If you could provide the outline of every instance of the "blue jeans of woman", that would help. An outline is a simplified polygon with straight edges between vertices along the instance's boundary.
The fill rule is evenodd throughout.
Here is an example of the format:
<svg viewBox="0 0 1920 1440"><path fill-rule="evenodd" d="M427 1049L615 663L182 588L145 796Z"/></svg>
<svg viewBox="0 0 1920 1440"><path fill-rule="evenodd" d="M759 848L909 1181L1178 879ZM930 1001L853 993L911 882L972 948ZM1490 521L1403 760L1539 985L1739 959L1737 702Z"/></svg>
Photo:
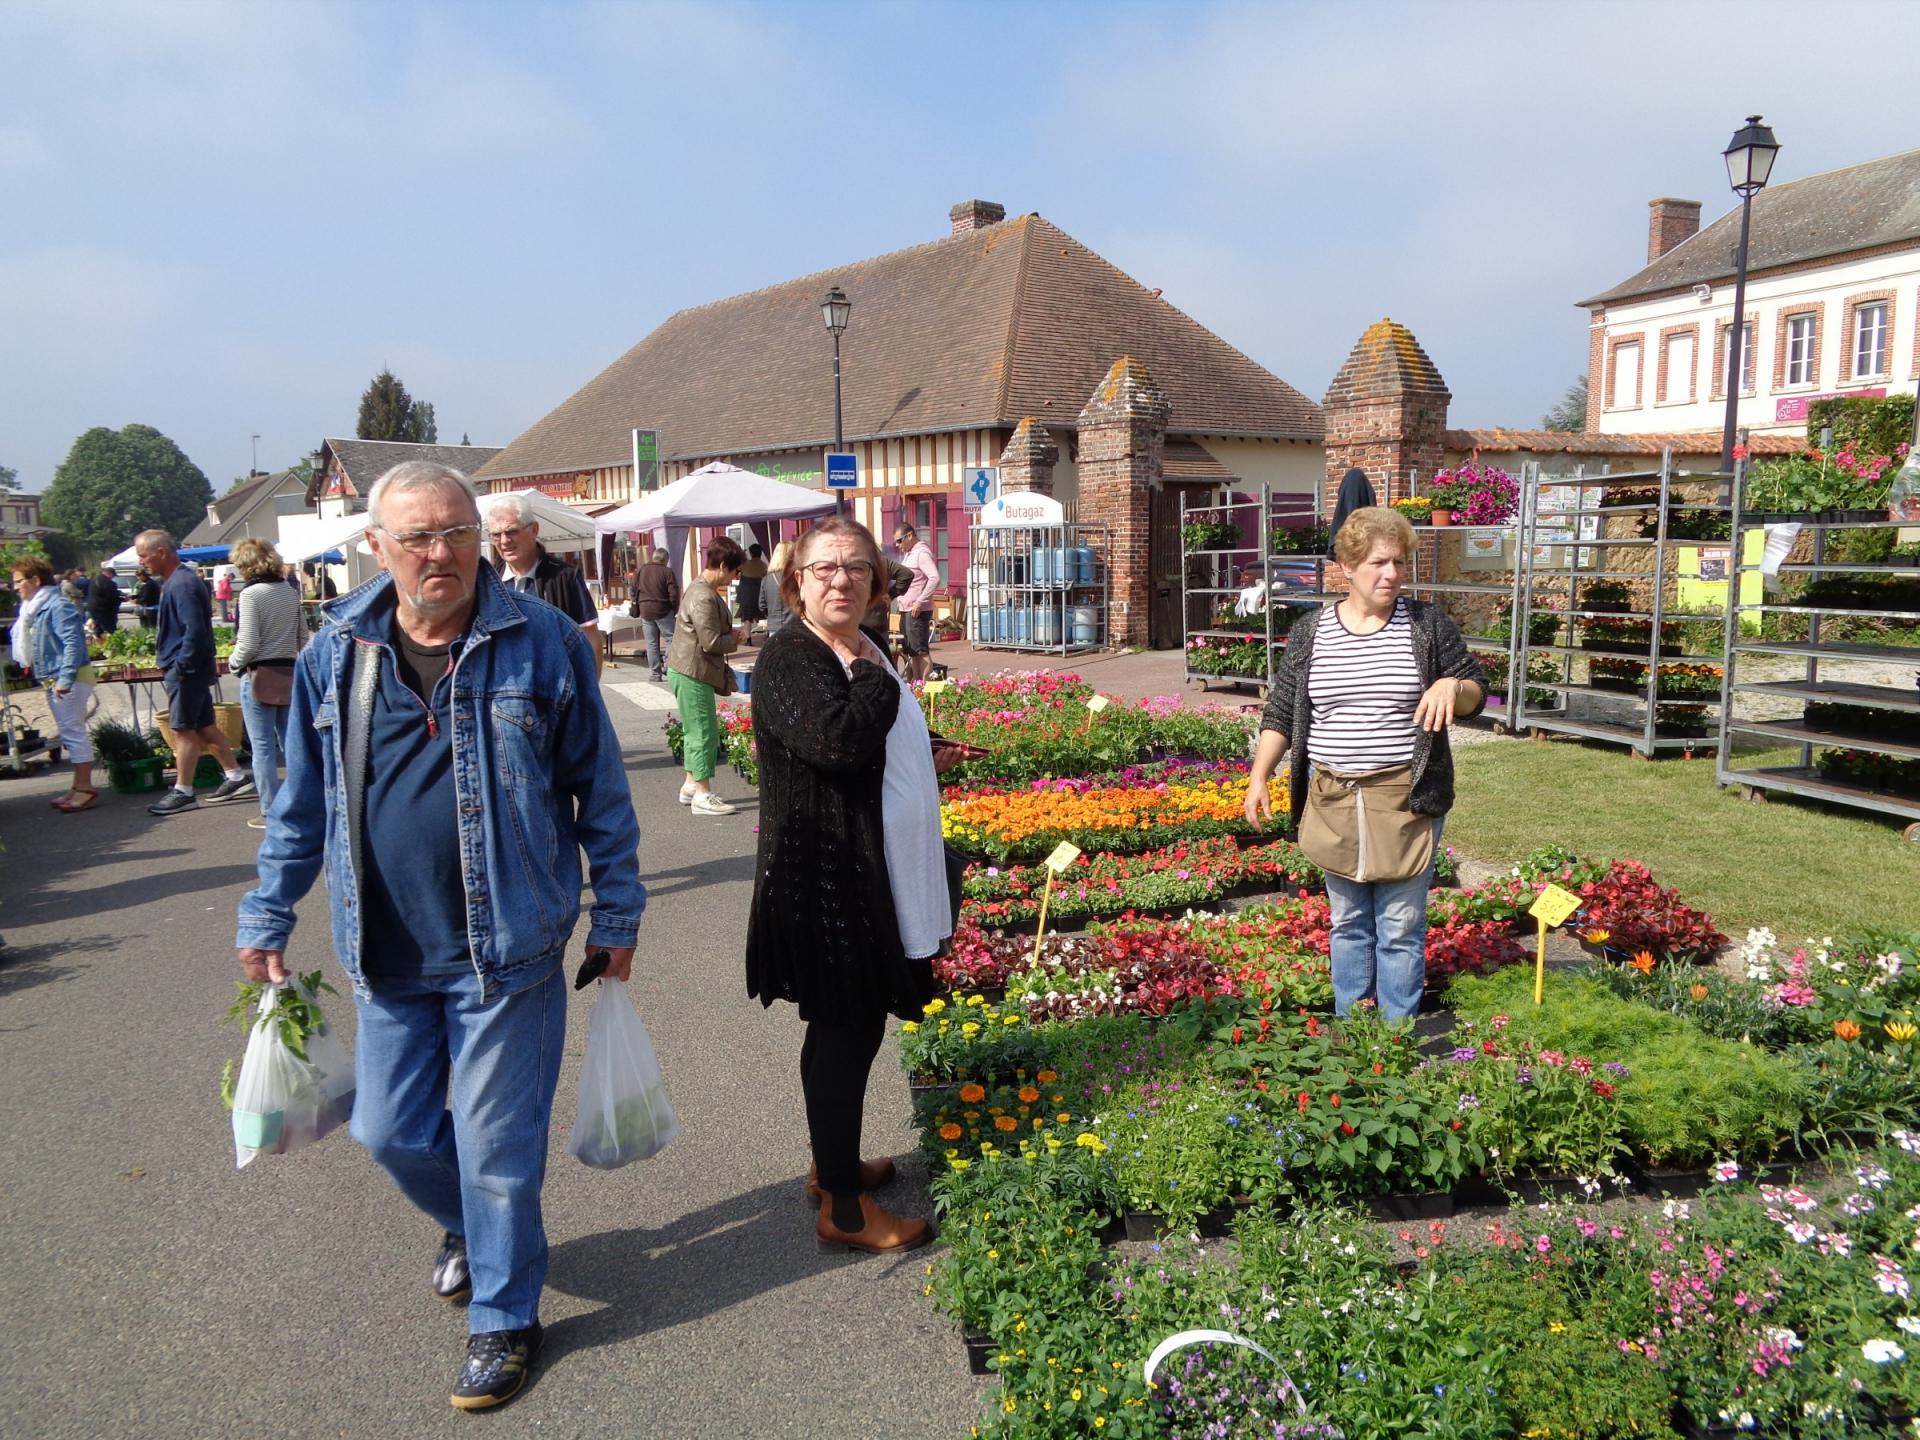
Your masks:
<svg viewBox="0 0 1920 1440"><path fill-rule="evenodd" d="M472 973L386 978L370 975L372 994L357 1001L356 1092L351 1131L412 1202L446 1232L465 1236L473 1292L467 1315L471 1333L525 1328L536 1320L549 1257L541 1210L551 1112L565 1040L567 993L560 967L541 982L482 1004L478 978Z"/></svg>
<svg viewBox="0 0 1920 1440"><path fill-rule="evenodd" d="M252 759L252 771L262 812L269 808L279 784L279 770L284 752L288 710L287 705L267 705L254 700L253 676L249 674L242 678L241 701Z"/></svg>
<svg viewBox="0 0 1920 1440"><path fill-rule="evenodd" d="M1331 912L1330 948L1336 1013L1344 1015L1361 1000L1373 1001L1389 1019L1416 1016L1423 1000L1428 896L1434 872L1431 861L1425 872L1400 882L1358 882L1330 874L1325 877ZM1445 821L1444 816L1434 821L1434 848L1437 857Z"/></svg>

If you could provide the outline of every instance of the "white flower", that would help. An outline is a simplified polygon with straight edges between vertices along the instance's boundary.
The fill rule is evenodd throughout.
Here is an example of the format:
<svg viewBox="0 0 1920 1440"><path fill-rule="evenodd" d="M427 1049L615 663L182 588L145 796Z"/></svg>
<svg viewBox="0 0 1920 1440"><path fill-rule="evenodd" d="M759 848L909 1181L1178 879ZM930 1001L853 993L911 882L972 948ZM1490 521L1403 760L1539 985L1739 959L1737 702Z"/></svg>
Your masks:
<svg viewBox="0 0 1920 1440"><path fill-rule="evenodd" d="M1818 1232L1813 1226L1797 1220L1788 1223L1785 1227L1786 1231L1797 1243L1805 1244L1811 1241Z"/></svg>
<svg viewBox="0 0 1920 1440"><path fill-rule="evenodd" d="M1710 1172L1712 1179L1719 1183L1730 1183L1739 1179L1741 1175L1741 1168L1736 1160L1727 1160L1714 1165Z"/></svg>
<svg viewBox="0 0 1920 1440"><path fill-rule="evenodd" d="M1912 1335L1920 1336L1920 1317L1906 1316L1896 1320L1896 1326L1903 1331Z"/></svg>
<svg viewBox="0 0 1920 1440"><path fill-rule="evenodd" d="M1901 1360L1905 1355L1904 1349L1891 1340L1877 1338L1864 1342L1861 1347L1862 1352L1866 1359L1878 1364L1885 1364Z"/></svg>
<svg viewBox="0 0 1920 1440"><path fill-rule="evenodd" d="M1856 1180L1863 1186L1877 1190L1882 1188L1891 1178L1890 1172L1876 1165L1863 1165L1856 1168Z"/></svg>

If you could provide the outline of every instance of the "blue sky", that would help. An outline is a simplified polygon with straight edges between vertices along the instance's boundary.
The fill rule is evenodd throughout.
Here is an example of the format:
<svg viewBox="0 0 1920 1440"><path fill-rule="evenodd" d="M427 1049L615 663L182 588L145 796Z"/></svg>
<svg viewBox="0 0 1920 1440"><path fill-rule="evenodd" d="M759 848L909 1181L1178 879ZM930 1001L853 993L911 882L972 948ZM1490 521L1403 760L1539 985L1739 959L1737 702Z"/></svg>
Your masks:
<svg viewBox="0 0 1920 1440"><path fill-rule="evenodd" d="M1860 56L1920 54L1920 6L1897 1L1476 4L682 3L379 3L3 0L0 27L0 459L38 491L86 427L148 422L177 440L220 490L248 469L255 431L263 468L291 462L327 434L351 434L361 389L384 363L436 409L442 438L504 445L676 309L937 237L952 203L975 196L1046 216L1317 400L1363 327L1384 314L1411 326L1452 386L1454 423L1531 425L1586 365L1582 299L1639 268L1651 196L1701 198L1709 218L1731 205L1719 152L1747 112L1764 112L1784 143L1777 180L1899 152L1918 140L1893 75L1860 81Z"/></svg>

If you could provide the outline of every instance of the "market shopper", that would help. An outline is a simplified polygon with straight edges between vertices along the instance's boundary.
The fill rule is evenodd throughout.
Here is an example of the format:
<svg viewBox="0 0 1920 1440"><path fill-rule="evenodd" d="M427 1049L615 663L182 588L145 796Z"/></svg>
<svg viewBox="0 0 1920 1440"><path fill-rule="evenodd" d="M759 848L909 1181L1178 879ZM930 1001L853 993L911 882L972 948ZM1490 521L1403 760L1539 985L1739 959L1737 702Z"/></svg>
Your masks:
<svg viewBox="0 0 1920 1440"><path fill-rule="evenodd" d="M136 555L161 582L157 614L156 651L169 701L169 723L175 734L176 782L171 791L148 809L152 815L169 816L199 808L193 784L201 755L210 751L223 767L223 780L207 795L207 804L230 804L255 795L253 779L238 764L227 738L214 721L213 691L218 675L208 588L192 568L181 561L174 538L165 530L149 529L135 538Z"/></svg>
<svg viewBox="0 0 1920 1440"><path fill-rule="evenodd" d="M902 616L902 646L909 681L925 681L931 670L931 638L935 592L939 585L938 566L931 549L918 535L914 525L903 523L896 528L895 543L913 577L910 586L897 602Z"/></svg>
<svg viewBox="0 0 1920 1440"><path fill-rule="evenodd" d="M1293 626L1264 712L1245 804L1246 817L1257 827L1272 814L1268 783L1284 754L1291 753L1288 796L1291 819L1309 856L1325 870L1331 911L1332 972L1337 1013L1370 1001L1393 1019L1417 1014L1424 992L1427 897L1445 815L1454 802L1454 772L1447 731L1456 718L1477 714L1486 700L1483 674L1452 619L1434 605L1402 596L1416 538L1407 519L1386 506L1356 509L1335 537L1334 552L1351 585L1341 601L1306 613Z"/></svg>
<svg viewBox="0 0 1920 1440"><path fill-rule="evenodd" d="M387 577L345 596L296 664L284 784L259 854L259 887L240 900L237 941L242 969L252 980L283 980L295 906L325 867L335 952L351 981L358 1017L353 1133L411 1201L446 1232L431 1273L434 1294L467 1305L469 1338L450 1402L460 1409L490 1409L520 1393L542 1343L539 1304L549 1256L541 1211L551 1112L566 1036L565 947L579 917L583 851L594 895L587 946L609 953L608 978L627 980L645 895L637 870L638 833L618 740L600 698L588 640L557 610L509 592L480 560L482 532L475 493L458 470L412 461L386 472L370 491L368 540Z"/></svg>
<svg viewBox="0 0 1920 1440"><path fill-rule="evenodd" d="M300 597L284 580L285 566L271 543L249 537L233 546L230 557L243 586L238 595L238 622L235 642L228 661L230 673L242 675L241 700L252 758L252 771L263 815L247 820L249 828L266 829L265 815L273 803L285 740L294 664L305 636Z"/></svg>
<svg viewBox="0 0 1920 1440"><path fill-rule="evenodd" d="M685 778L677 798L697 815L730 815L737 808L711 790L721 744L716 698L735 691L732 668L725 657L737 650L746 637L747 626L734 626L721 592L737 578L747 558L738 543L722 534L706 544L702 574L685 588L676 621L668 658L668 685L676 700L682 729Z"/></svg>
<svg viewBox="0 0 1920 1440"><path fill-rule="evenodd" d="M653 548L647 560L635 573L631 588L630 614L640 620L646 646L649 675L655 682L665 682L666 656L673 640L676 614L682 596L679 581L668 564L668 552L662 548Z"/></svg>
<svg viewBox="0 0 1920 1440"><path fill-rule="evenodd" d="M952 934L953 920L941 833L937 773L962 759L950 746L936 752L913 694L860 627L867 606L885 593L887 572L875 538L855 521L835 517L799 539L783 587L795 620L769 639L756 667L753 700L762 814L747 943L747 989L766 1006L779 999L795 1003L808 1027L801 1054L801 1085L814 1160L806 1190L819 1207L815 1236L823 1246L880 1252L910 1249L932 1238L928 1221L891 1215L868 1194L894 1178L893 1161L859 1158L864 1096L888 1014L917 1019L933 991L931 961Z"/></svg>
<svg viewBox="0 0 1920 1440"><path fill-rule="evenodd" d="M498 576L509 589L535 596L565 613L585 632L595 657L596 676L601 666L597 611L580 570L549 554L539 540L540 528L530 497L522 491L492 500L487 509L485 523L488 538L499 552Z"/></svg>
<svg viewBox="0 0 1920 1440"><path fill-rule="evenodd" d="M136 569L135 601L139 624L144 628L152 628L156 626L161 593L160 582L146 566L142 565Z"/></svg>
<svg viewBox="0 0 1920 1440"><path fill-rule="evenodd" d="M746 642L751 645L753 627L756 622L765 618L767 613L764 583L770 568L761 545L754 543L748 547L747 556L735 588L738 612L747 629Z"/></svg>
<svg viewBox="0 0 1920 1440"><path fill-rule="evenodd" d="M766 628L769 638L785 626L792 618L792 613L787 607L782 591L785 576L790 567L795 541L783 540L776 545L769 563L768 571L761 588L766 618Z"/></svg>
<svg viewBox="0 0 1920 1440"><path fill-rule="evenodd" d="M69 814L91 809L98 801L92 777L93 755L86 722L93 681L81 612L59 585L49 564L37 556L18 559L10 571L21 605L10 634L12 661L46 686L48 704L64 755L73 767L69 791L51 802L53 808Z"/></svg>
<svg viewBox="0 0 1920 1440"><path fill-rule="evenodd" d="M124 596L111 569L103 564L92 581L88 594L86 608L88 619L96 635L104 638L117 630L119 612Z"/></svg>

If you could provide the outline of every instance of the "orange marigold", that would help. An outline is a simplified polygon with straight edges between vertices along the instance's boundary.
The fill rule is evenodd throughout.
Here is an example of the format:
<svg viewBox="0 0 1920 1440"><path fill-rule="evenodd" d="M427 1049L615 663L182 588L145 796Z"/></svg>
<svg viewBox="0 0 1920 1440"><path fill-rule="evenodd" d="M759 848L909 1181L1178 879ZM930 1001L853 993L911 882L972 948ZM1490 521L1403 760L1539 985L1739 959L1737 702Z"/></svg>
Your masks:
<svg viewBox="0 0 1920 1440"><path fill-rule="evenodd" d="M1045 1069L1037 1072L1036 1079L1043 1084L1051 1084L1058 1078L1056 1072L1050 1069Z"/></svg>
<svg viewBox="0 0 1920 1440"><path fill-rule="evenodd" d="M1018 1121L1010 1116L1003 1115L996 1117L994 1122L996 1129L1006 1133L1018 1129Z"/></svg>
<svg viewBox="0 0 1920 1440"><path fill-rule="evenodd" d="M983 1100L986 1093L984 1087L976 1083L969 1083L960 1088L959 1097L966 1104L976 1104Z"/></svg>
<svg viewBox="0 0 1920 1440"><path fill-rule="evenodd" d="M1861 1033L1861 1026L1850 1018L1844 1018L1833 1023L1833 1031L1834 1035L1843 1041L1852 1041L1858 1039Z"/></svg>
<svg viewBox="0 0 1920 1440"><path fill-rule="evenodd" d="M1039 1091L1031 1086L1024 1086L1018 1092L1019 1099L1026 1104L1031 1104L1039 1100Z"/></svg>
<svg viewBox="0 0 1920 1440"><path fill-rule="evenodd" d="M962 1127L956 1123L949 1122L941 1126L938 1133L943 1140L955 1141L962 1137Z"/></svg>

